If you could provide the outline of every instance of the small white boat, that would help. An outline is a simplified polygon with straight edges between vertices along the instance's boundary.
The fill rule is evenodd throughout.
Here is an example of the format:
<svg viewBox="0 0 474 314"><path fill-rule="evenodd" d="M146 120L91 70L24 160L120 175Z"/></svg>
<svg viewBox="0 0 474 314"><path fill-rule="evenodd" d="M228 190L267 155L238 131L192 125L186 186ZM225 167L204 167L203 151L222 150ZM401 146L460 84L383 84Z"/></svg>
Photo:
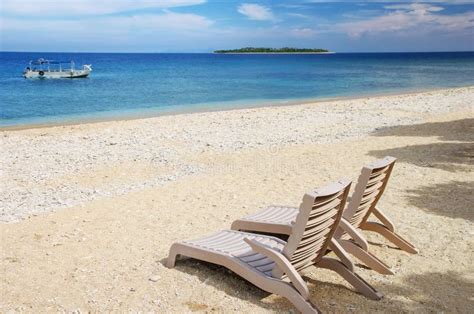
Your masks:
<svg viewBox="0 0 474 314"><path fill-rule="evenodd" d="M92 70L92 66L87 64L83 65L81 69L75 69L75 65L74 61L56 61L48 60L41 58L36 61L30 61L29 66L24 69L23 76L26 78L83 78L88 76Z"/></svg>

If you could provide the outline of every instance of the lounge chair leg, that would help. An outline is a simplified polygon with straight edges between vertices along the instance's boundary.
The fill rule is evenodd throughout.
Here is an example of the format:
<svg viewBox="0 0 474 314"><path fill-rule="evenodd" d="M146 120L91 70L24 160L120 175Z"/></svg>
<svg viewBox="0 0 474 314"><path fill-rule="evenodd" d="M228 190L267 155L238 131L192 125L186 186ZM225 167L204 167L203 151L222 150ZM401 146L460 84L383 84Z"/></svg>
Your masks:
<svg viewBox="0 0 474 314"><path fill-rule="evenodd" d="M389 230L385 225L375 222L366 222L360 226L361 229L378 233L386 238L386 239L394 244L402 250L412 254L417 254L418 250L414 246L399 235L393 231Z"/></svg>
<svg viewBox="0 0 474 314"><path fill-rule="evenodd" d="M304 314L310 314L321 313L321 311L312 303L308 300L305 300L302 296L298 294L294 294L293 296L285 296L296 308L299 311Z"/></svg>
<svg viewBox="0 0 474 314"><path fill-rule="evenodd" d="M166 261L166 267L170 268L174 268L176 260L176 258L178 254L176 251L177 251L176 246L177 245L173 244L170 249L169 255Z"/></svg>
<svg viewBox="0 0 474 314"><path fill-rule="evenodd" d="M313 314L322 312L308 299L305 299L290 283L282 282L276 282L272 281L267 287L265 287L269 289L262 289L274 294L279 295L287 299L295 306L297 310L304 314L309 313Z"/></svg>
<svg viewBox="0 0 474 314"><path fill-rule="evenodd" d="M392 221L380 210L376 207L372 209L372 214L377 217L378 221L379 219L381 223L391 231L394 232L395 227Z"/></svg>
<svg viewBox="0 0 474 314"><path fill-rule="evenodd" d="M357 245L350 241L346 240L339 240L339 242L344 249L346 251L358 259L367 266L372 269L382 274L389 275L395 274L391 271L389 266L384 263L372 254L369 252L364 250Z"/></svg>
<svg viewBox="0 0 474 314"><path fill-rule="evenodd" d="M324 268L329 269L336 272L341 276L349 283L360 293L370 299L375 300L380 300L383 296L383 294L379 292L357 274L347 268L344 264L337 260L331 258L323 257L321 261L318 264L318 266Z"/></svg>

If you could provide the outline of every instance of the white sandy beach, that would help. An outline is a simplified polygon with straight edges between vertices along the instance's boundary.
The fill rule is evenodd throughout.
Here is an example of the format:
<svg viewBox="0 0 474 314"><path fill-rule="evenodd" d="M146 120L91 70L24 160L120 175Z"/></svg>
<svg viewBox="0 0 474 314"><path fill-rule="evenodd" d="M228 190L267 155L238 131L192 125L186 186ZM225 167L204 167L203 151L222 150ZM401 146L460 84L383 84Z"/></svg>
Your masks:
<svg viewBox="0 0 474 314"><path fill-rule="evenodd" d="M162 264L172 243L178 240L198 237L229 226L233 220L271 204L298 205L304 192L344 177L356 180L362 165L388 155L399 158L380 206L392 218L402 234L419 248L420 254L410 255L392 247L380 237L367 233L373 253L393 268L396 276L384 276L362 267L357 272L386 296L380 301L371 301L356 293L345 281L329 271L313 269L304 278L309 283L312 301L324 312L470 312L474 306L474 228L474 86L411 94L373 97L296 105L186 114L139 119L17 130L0 130L0 167L1 172L0 227L1 244L0 313L11 310L31 312L83 311L230 312L286 312L294 307L283 298L265 293L221 267L190 260L178 262L176 269L167 269Z"/></svg>

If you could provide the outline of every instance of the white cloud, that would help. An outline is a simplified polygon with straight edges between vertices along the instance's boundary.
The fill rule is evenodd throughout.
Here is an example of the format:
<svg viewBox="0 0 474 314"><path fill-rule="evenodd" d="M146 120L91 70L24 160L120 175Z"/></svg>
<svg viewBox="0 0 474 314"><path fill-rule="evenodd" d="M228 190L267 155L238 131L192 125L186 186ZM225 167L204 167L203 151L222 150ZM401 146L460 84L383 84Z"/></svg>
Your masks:
<svg viewBox="0 0 474 314"><path fill-rule="evenodd" d="M404 4L388 5L383 8L394 10L398 10L407 11L411 12L415 14L426 14L430 12L438 12L443 10L445 9L441 7L428 4L420 3L414 3L410 4Z"/></svg>
<svg viewBox="0 0 474 314"><path fill-rule="evenodd" d="M395 33L406 35L448 31L463 31L474 27L474 12L467 12L462 14L450 15L435 14L443 9L442 7L426 4L413 3L411 4L401 4L386 6L385 8L392 11L387 14L364 20L343 23L338 26L338 30L346 33L350 36L356 38L366 34Z"/></svg>
<svg viewBox="0 0 474 314"><path fill-rule="evenodd" d="M186 51L195 52L203 49L203 42L211 42L216 35L216 30L212 26L214 22L200 15L176 13L167 11L162 14L145 14L129 16L111 16L84 18L80 20L74 19L26 19L4 18L0 24L4 49L16 51L76 51L105 52L109 51L124 52L167 52Z"/></svg>
<svg viewBox="0 0 474 314"><path fill-rule="evenodd" d="M241 4L238 8L238 12L248 17L249 19L254 20L264 21L267 20L274 20L275 18L270 8L267 7L262 5L249 3L243 3L245 4Z"/></svg>
<svg viewBox="0 0 474 314"><path fill-rule="evenodd" d="M313 37L319 33L315 30L311 28L303 27L305 28L295 28L290 31L290 35L294 37L303 38L309 38Z"/></svg>
<svg viewBox="0 0 474 314"><path fill-rule="evenodd" d="M31 16L57 16L90 15L107 14L146 8L169 8L181 6L187 6L199 4L206 2L206 0L40 0L2 0L2 14L8 15Z"/></svg>
<svg viewBox="0 0 474 314"><path fill-rule="evenodd" d="M31 34L46 35L50 38L74 35L81 36L102 36L112 34L122 34L126 35L133 31L138 34L146 32L151 33L161 31L171 32L182 31L198 31L209 28L214 22L200 15L192 14L185 14L166 11L162 14L153 14L126 16L111 16L103 18L89 18L81 21L65 19L59 20L28 20L9 18L2 19L0 30L14 32L23 31Z"/></svg>
<svg viewBox="0 0 474 314"><path fill-rule="evenodd" d="M285 14L289 15L287 16L294 17L304 19L311 19L312 17L308 15L298 13L290 12Z"/></svg>

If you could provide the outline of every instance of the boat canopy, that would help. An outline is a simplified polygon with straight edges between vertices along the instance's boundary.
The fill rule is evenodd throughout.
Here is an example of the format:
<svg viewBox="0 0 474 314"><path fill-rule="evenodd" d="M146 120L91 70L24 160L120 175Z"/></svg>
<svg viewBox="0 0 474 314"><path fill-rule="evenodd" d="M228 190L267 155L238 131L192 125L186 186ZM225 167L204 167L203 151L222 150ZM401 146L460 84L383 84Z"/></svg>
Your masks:
<svg viewBox="0 0 474 314"><path fill-rule="evenodd" d="M30 64L34 65L51 64L64 64L73 63L73 61L72 60L66 61L57 61L41 59L36 60L38 61L31 61Z"/></svg>

